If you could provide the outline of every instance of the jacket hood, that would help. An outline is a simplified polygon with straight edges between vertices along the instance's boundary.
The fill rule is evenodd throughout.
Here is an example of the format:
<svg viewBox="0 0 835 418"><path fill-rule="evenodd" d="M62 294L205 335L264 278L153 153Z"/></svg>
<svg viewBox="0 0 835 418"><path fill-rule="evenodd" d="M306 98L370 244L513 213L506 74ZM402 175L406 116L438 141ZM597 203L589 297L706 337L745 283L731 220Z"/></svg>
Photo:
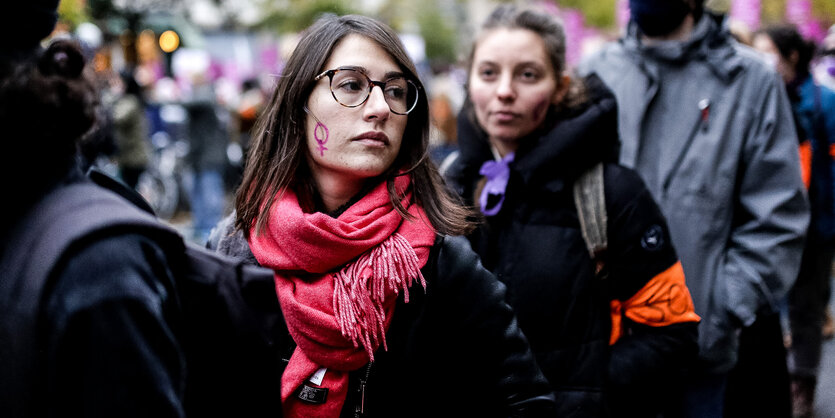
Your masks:
<svg viewBox="0 0 835 418"><path fill-rule="evenodd" d="M699 61L707 63L715 75L726 82L732 79L737 73L743 69L743 63L732 47L732 38L729 33L728 21L726 17L705 12L702 17L695 25L689 38L681 41L664 41L650 45L643 44L640 31L635 22L631 20L628 26L626 35L620 40L626 50L632 52L631 57L636 60L639 66L645 67L647 62L659 61L683 65L692 61Z"/></svg>
<svg viewBox="0 0 835 418"><path fill-rule="evenodd" d="M511 167L522 176L526 185L534 182L549 183L556 191L588 169L599 162L617 162L620 146L618 128L617 106L615 96L596 75L592 74L583 79L587 98L581 105L547 116L545 127L522 139ZM484 162L493 158L486 133L470 119L466 106L458 118L460 162L468 176L478 176L478 171Z"/></svg>

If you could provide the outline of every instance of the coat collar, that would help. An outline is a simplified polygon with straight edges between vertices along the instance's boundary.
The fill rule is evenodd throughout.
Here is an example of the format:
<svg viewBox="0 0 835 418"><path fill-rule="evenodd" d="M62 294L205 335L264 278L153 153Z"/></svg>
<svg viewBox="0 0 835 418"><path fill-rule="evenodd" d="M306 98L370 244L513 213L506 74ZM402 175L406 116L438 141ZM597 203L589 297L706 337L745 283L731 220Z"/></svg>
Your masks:
<svg viewBox="0 0 835 418"><path fill-rule="evenodd" d="M692 61L700 61L706 63L715 75L728 84L744 67L743 63L734 50L733 39L729 31L727 18L709 13L705 13L695 26L691 35L688 39L680 41L667 41L651 45L643 45L640 36L640 31L634 21L630 21L626 34L620 41L623 46L651 78L657 73L656 62L664 62L674 65L683 65Z"/></svg>

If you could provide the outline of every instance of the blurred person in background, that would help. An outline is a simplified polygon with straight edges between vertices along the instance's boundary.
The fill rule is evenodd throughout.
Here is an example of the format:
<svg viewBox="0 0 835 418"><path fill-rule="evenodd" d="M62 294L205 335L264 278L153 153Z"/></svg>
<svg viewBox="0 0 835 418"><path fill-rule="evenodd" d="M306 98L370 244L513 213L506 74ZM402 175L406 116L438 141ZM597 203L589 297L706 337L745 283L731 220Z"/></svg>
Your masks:
<svg viewBox="0 0 835 418"><path fill-rule="evenodd" d="M832 25L820 45L820 53L819 59L815 60L813 67L813 76L817 82L830 89L835 91L835 25Z"/></svg>
<svg viewBox="0 0 835 418"><path fill-rule="evenodd" d="M229 180L227 180L230 190L235 190L240 183L250 146L253 128L257 119L263 112L267 98L257 78L253 77L243 81L240 94L232 110L236 139L231 143L230 154Z"/></svg>
<svg viewBox="0 0 835 418"><path fill-rule="evenodd" d="M446 157L457 150L457 129L456 125L457 115L463 102L462 83L455 79L455 67L437 68L428 84L427 93L429 97L431 130L429 151L431 159L440 167Z"/></svg>
<svg viewBox="0 0 835 418"><path fill-rule="evenodd" d="M430 157L436 164L440 165L449 154L457 150L456 118L450 98L442 92L438 92L430 96L430 110L432 126L432 135L430 139Z"/></svg>
<svg viewBox="0 0 835 418"><path fill-rule="evenodd" d="M112 123L116 146L115 160L118 166L121 179L130 187L136 189L141 174L147 169L150 158L151 150L149 134L149 121L146 114L144 93L142 88L130 71L121 71L117 80L117 84L113 87L117 96L111 108Z"/></svg>
<svg viewBox="0 0 835 418"><path fill-rule="evenodd" d="M242 89L237 108L237 112L239 123L238 129L239 135L239 142L245 154L248 150L251 142L252 130L258 117L261 115L265 106L266 97L257 78L252 78L245 80L242 84Z"/></svg>
<svg viewBox="0 0 835 418"><path fill-rule="evenodd" d="M671 412L675 416L702 417L743 416L785 417L791 414L790 388L779 306L797 277L809 219L808 202L800 174L796 135L785 87L773 69L766 66L758 53L732 39L725 17L705 11L702 0L629 0L630 20L624 37L605 46L580 64L581 73L596 72L617 96L621 141L620 162L638 171L667 218L673 242L681 260L697 313L702 319L699 328L700 363L687 380L679 408Z"/></svg>
<svg viewBox="0 0 835 418"><path fill-rule="evenodd" d="M596 77L573 78L566 68L566 39L562 25L555 17L535 9L500 6L491 13L478 33L468 60L467 99L458 120L459 153L445 173L448 181L467 203L479 207L485 221L468 238L488 269L508 286L509 303L514 307L539 364L557 396L558 416L585 417L654 417L663 407L668 389L679 384L684 370L697 358L696 332L698 321L665 220L638 174L618 164L617 104L613 95ZM581 219L592 223L591 205L578 204L573 194L584 173L598 168L604 198L607 248L589 252Z"/></svg>
<svg viewBox="0 0 835 418"><path fill-rule="evenodd" d="M224 179L224 173L228 163L227 148L230 139L227 122L220 117L221 111L208 71L193 75L191 89L183 103L187 113L189 152L185 159L193 171L193 183L189 194L192 218L193 238L196 242L205 242L214 226L220 221L227 206L226 189Z"/></svg>
<svg viewBox="0 0 835 418"><path fill-rule="evenodd" d="M824 323L831 293L831 278L833 259L835 255L835 166L831 152L835 139L835 92L816 83L810 73L810 65L816 49L814 43L804 39L793 25L780 25L762 28L754 33L753 46L766 55L768 61L782 77L788 93L798 134L804 180L808 188L811 208L811 219L798 278L788 295L788 310L790 342L789 359L793 413L795 417L811 417L821 357Z"/></svg>

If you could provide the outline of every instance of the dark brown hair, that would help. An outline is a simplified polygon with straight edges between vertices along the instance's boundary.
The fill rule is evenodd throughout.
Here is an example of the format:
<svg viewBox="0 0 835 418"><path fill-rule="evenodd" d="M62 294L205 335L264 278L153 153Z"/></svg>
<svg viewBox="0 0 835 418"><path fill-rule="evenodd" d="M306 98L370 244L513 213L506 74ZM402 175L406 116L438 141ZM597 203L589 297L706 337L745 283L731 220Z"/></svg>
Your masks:
<svg viewBox="0 0 835 418"><path fill-rule="evenodd" d="M235 204L237 214L236 227L248 235L252 225L260 232L267 222L270 206L290 187L302 194L316 193L306 158L307 154L304 106L314 86L314 77L321 72L332 51L342 39L351 34L361 35L379 44L400 66L402 71L419 86L419 100L414 110L408 114L408 120L399 154L394 163L381 177L387 184L390 199L398 212L406 218L410 217L402 206L394 188L394 178L404 169L412 176L412 188L415 201L423 207L429 220L438 232L444 234L463 234L473 229L467 218L469 213L448 190L436 168L428 158L429 122L428 102L415 67L398 37L389 27L372 18L356 15L341 16L326 15L306 30L287 62L264 112L257 122L241 185L236 193Z"/></svg>
<svg viewBox="0 0 835 418"><path fill-rule="evenodd" d="M794 65L794 69L796 73L796 79L801 80L805 79L810 73L810 64L814 56L816 47L814 43L803 38L795 26L790 24L778 24L762 28L754 32L754 36L762 35L766 36L773 42L779 53L786 61L791 62L793 53L798 53L797 61Z"/></svg>

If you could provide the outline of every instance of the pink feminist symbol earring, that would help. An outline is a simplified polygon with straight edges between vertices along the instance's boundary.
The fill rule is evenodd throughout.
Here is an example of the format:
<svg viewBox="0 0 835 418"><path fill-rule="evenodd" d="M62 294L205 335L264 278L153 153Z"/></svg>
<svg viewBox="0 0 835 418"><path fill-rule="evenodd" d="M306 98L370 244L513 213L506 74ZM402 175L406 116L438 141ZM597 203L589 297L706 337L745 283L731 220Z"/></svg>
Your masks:
<svg viewBox="0 0 835 418"><path fill-rule="evenodd" d="M317 120L317 124L314 130L314 137L318 145L318 147L321 156L324 156L324 151L328 149L324 146L327 142L329 135L329 131L327 127L323 124ZM320 132L324 133L323 134L324 138L320 138Z"/></svg>

